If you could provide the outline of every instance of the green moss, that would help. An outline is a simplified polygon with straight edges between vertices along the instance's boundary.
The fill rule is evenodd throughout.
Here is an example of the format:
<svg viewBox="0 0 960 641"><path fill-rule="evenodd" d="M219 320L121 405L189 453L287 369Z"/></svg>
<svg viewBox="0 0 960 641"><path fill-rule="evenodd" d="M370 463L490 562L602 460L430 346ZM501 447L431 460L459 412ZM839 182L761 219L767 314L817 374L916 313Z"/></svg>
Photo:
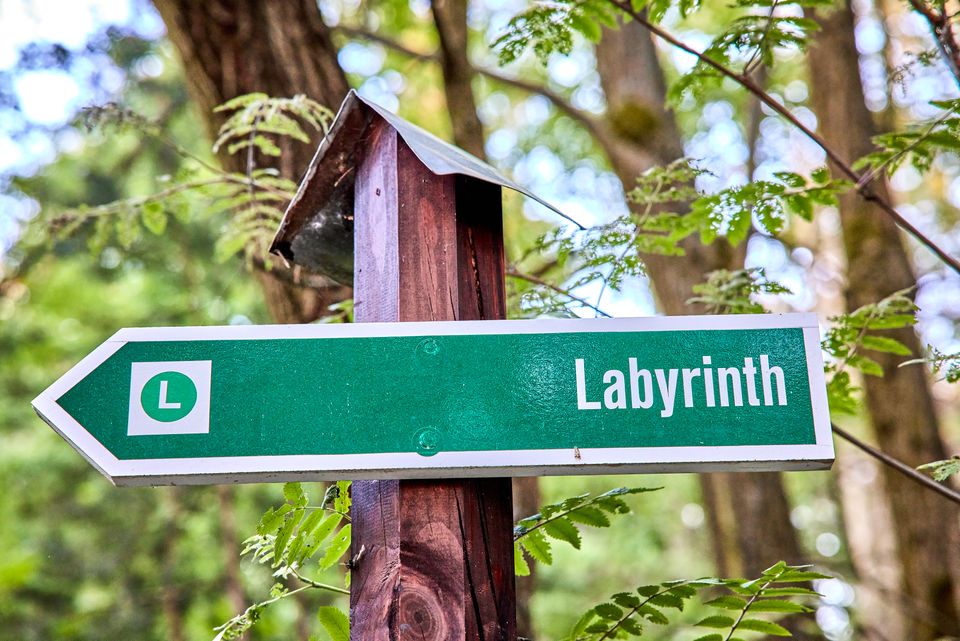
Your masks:
<svg viewBox="0 0 960 641"><path fill-rule="evenodd" d="M608 114L608 118L615 132L620 136L639 144L646 143L654 136L661 125L661 116L658 110L654 110L644 105L632 102L628 102L611 108Z"/></svg>

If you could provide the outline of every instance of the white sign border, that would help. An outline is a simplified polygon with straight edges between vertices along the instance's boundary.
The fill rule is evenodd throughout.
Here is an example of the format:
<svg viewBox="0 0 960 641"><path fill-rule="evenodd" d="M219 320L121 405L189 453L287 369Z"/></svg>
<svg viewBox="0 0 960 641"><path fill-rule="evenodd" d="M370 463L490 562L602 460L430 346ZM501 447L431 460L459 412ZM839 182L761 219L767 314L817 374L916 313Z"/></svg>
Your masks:
<svg viewBox="0 0 960 641"><path fill-rule="evenodd" d="M116 485L126 486L392 478L430 478L729 471L761 471L827 469L833 464L834 452L825 388L818 321L813 313L794 314L650 317L641 318L468 321L154 328L123 328L33 400L36 413ZM747 446L603 448L451 452L440 452L428 458L416 453L226 457L124 460L117 459L56 402L59 398L128 342L291 339L328 339L372 337L666 331L744 330L800 327L803 331L816 444Z"/></svg>

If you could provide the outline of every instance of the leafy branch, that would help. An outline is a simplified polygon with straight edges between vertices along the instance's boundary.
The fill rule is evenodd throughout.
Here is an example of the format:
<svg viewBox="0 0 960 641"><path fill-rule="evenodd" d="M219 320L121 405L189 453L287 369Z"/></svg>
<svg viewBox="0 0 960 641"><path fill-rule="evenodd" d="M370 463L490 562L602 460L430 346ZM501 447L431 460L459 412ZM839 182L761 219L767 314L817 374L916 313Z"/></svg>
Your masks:
<svg viewBox="0 0 960 641"><path fill-rule="evenodd" d="M347 552L351 539L349 482L341 481L330 485L319 505L312 507L300 483L286 483L283 487L285 502L278 508L270 508L259 521L256 534L245 540L241 556L249 555L252 560L260 564L271 564L273 576L283 580L294 579L303 584L291 590L279 582L274 584L269 599L255 603L216 629L218 633L213 641L227 641L237 638L258 622L262 612L271 605L304 591L313 589L348 595L349 589L319 581L305 575L303 569L311 559L318 557L317 565L319 570L327 570L338 564ZM324 626L337 624L336 615L330 615Z"/></svg>
<svg viewBox="0 0 960 641"><path fill-rule="evenodd" d="M852 312L832 318L833 324L826 334L821 346L825 353L834 360L825 366L826 372L831 375L827 383L828 400L832 411L851 414L856 412L857 404L853 395L856 390L852 385L849 371L850 367L870 376L883 376L883 369L879 362L862 353L868 351L908 356L911 352L903 343L891 337L878 335L870 332L913 326L916 322L917 305L907 296L909 290L896 292L876 303L865 305Z"/></svg>
<svg viewBox="0 0 960 641"><path fill-rule="evenodd" d="M706 282L693 286L693 292L698 295L688 300L687 304L702 304L708 313L717 314L749 314L766 313L764 307L753 299L754 294L764 294L775 295L792 293L789 289L777 282L768 280L763 268L755 267L736 271L716 270L708 274Z"/></svg>
<svg viewBox="0 0 960 641"><path fill-rule="evenodd" d="M272 263L267 250L286 203L295 194L296 184L278 175L276 169L256 167L255 151L269 158L281 154L277 140L285 137L304 142L310 139L303 126L324 132L332 115L327 109L302 96L291 98L271 98L263 94L251 94L236 98L216 108L218 112L230 113L220 130L213 148L215 152L224 146L229 154L247 152L246 173L230 172L187 150L165 135L159 126L126 108L113 104L88 109L80 116L88 129L112 126L130 129L157 142L189 163L172 179L170 186L148 195L122 199L95 207L79 207L46 217L38 222L44 241L62 240L89 228L88 247L98 253L114 238L122 248L129 249L141 238L143 229L162 236L171 216L185 222L190 218L198 200L207 202L204 215L226 214L227 220L214 249L217 258L222 261L242 252L250 265L258 264L270 269Z"/></svg>
<svg viewBox="0 0 960 641"><path fill-rule="evenodd" d="M956 82L960 85L960 44L956 37L953 22L955 16L948 13L947 3L943 2L936 2L928 3L924 0L909 0L911 7L927 22L941 55L951 72Z"/></svg>
<svg viewBox="0 0 960 641"><path fill-rule="evenodd" d="M941 115L929 123L910 131L888 133L876 136L872 140L878 149L857 161L854 166L857 170L867 168L859 182L866 184L882 174L892 174L905 161L909 159L914 167L921 172L928 170L939 153L946 151L957 153L960 149L960 118L956 115L960 105L960 99L959 100L935 101L930 104L945 109Z"/></svg>
<svg viewBox="0 0 960 641"><path fill-rule="evenodd" d="M934 480L942 482L955 475L960 473L960 457L956 456L949 459L932 462L917 467L917 470L929 473Z"/></svg>
<svg viewBox="0 0 960 641"><path fill-rule="evenodd" d="M752 632L768 635L790 637L791 633L778 623L754 616L758 614L786 615L808 613L811 609L794 599L820 596L814 590L796 585L801 582L831 578L820 573L809 571L806 566L790 566L782 561L761 573L758 578L752 580L707 578L685 581L673 581L636 587L635 593L622 592L613 595L609 600L594 607L582 616L573 627L566 641L602 641L608 639L639 637L643 635L645 622L664 626L670 622L665 610L672 609L682 612L688 600L699 594L713 594L717 588L724 589L727 593L706 601L704 605L724 612L701 619L696 626L717 630L726 630L726 635L716 631L700 637L695 641L731 641L736 633Z"/></svg>
<svg viewBox="0 0 960 641"><path fill-rule="evenodd" d="M553 284L537 276L513 269L509 269L505 276L537 286L535 289L525 291L521 293L521 304L525 310L535 315L554 314L558 312L568 312L568 305L572 302L591 309L599 315L606 317L611 316L598 306L591 303L585 299L574 294L570 290ZM563 296L563 300L556 299L555 295Z"/></svg>
<svg viewBox="0 0 960 641"><path fill-rule="evenodd" d="M553 53L568 54L572 49L573 33L577 32L594 41L600 37L600 24L616 28L618 15L610 9L618 10L670 45L696 58L694 69L671 90L674 95L696 85L709 77L726 78L735 82L783 118L821 148L829 160L852 185L852 189L864 200L874 204L954 271L960 274L960 261L900 214L886 196L872 189L872 180L867 180L824 139L770 94L746 72L734 70L735 57L748 50L747 63L758 49L769 61L775 48L786 45L802 49L807 43L815 24L803 18L768 16L745 16L730 30L723 33L703 52L683 42L657 24L652 11L645 15L648 5L644 2L634 3L627 0L557 0L536 5L512 19L505 33L495 41L502 65L515 60L530 46L542 61ZM740 6L771 6L774 0L762 0L758 2L743 2ZM790 3L800 6L817 5L819 1L796 0ZM689 3L686 10L692 10L697 5ZM767 21L777 21L772 28Z"/></svg>
<svg viewBox="0 0 960 641"><path fill-rule="evenodd" d="M565 542L579 550L581 546L580 525L604 529L611 526L610 516L616 516L630 513L630 506L620 497L655 491L662 488L637 488L619 487L596 496L584 494L542 506L539 512L518 521L514 529L515 559L515 570L517 575L526 576L531 573L524 552L533 560L549 566L553 561L551 539Z"/></svg>
<svg viewBox="0 0 960 641"><path fill-rule="evenodd" d="M960 352L950 354L942 352L932 345L927 345L927 353L924 357L911 360L900 364L900 367L922 363L930 365L933 374L938 375L942 375L942 379L949 383L955 383L960 382Z"/></svg>

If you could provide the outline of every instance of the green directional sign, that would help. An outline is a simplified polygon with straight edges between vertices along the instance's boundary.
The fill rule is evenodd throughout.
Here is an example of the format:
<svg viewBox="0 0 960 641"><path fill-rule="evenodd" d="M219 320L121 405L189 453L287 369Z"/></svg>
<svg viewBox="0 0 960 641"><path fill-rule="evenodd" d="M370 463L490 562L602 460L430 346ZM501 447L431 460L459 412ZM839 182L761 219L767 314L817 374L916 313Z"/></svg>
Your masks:
<svg viewBox="0 0 960 641"><path fill-rule="evenodd" d="M116 484L206 483L263 480L426 477L677 471L808 469L829 467L833 458L816 319L812 314L787 315L323 325L124 329L117 333L34 401L36 411Z"/></svg>

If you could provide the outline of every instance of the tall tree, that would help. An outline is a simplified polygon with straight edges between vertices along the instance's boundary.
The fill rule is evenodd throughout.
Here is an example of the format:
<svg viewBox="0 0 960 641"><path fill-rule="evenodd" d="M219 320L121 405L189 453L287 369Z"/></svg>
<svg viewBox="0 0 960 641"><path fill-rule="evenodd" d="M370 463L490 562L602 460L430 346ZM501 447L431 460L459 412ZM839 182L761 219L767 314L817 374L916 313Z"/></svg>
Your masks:
<svg viewBox="0 0 960 641"><path fill-rule="evenodd" d="M884 483L892 511L903 580L904 613L910 621L911 638L922 641L960 633L957 603L957 578L960 574L956 505L927 490L885 466ZM866 106L859 71L859 62L854 33L854 14L848 1L836 9L818 16L822 28L809 55L812 95L821 133L832 143L842 158L852 161L872 151L871 137L876 133L871 113ZM889 354L871 354L883 367L884 377L864 377L866 408L878 442L884 451L913 465L945 458L946 452L940 436L938 416L924 371L916 367L897 367L899 358ZM850 192L840 198L840 217L848 263L846 295L846 307L851 310L917 284L900 234L892 220L864 199ZM906 345L915 355L921 352L921 344L911 328L890 330L889 335ZM871 189L889 199L887 185L878 180Z"/></svg>
<svg viewBox="0 0 960 641"><path fill-rule="evenodd" d="M684 156L682 140L676 121L666 106L666 86L653 41L645 28L634 21L616 30L606 30L597 48L597 63L607 101L607 150L614 169L628 190L642 172L654 165L666 164ZM702 474L703 497L707 505L719 572L726 574L754 574L780 559L798 563L803 557L789 518L789 507L779 474ZM648 254L643 256L661 309L668 314L704 313L702 308L685 302L693 296L693 287L702 282L706 273L718 269L737 269L743 266L744 247L733 247L722 240L706 246L692 237L683 242L684 258Z"/></svg>
<svg viewBox="0 0 960 641"><path fill-rule="evenodd" d="M213 111L215 107L238 95L261 92L274 96L305 95L335 110L349 89L345 75L338 63L337 52L315 1L261 2L254 0L215 0L199 3L186 0L156 0L155 4L167 28L168 34L183 62L188 88L205 121L211 140L222 123L225 115ZM260 271L258 275L274 319L279 322L309 322L323 315L330 304L347 296L347 288L334 286L320 290L299 287L274 272ZM299 181L317 146L284 139L279 169L282 176ZM220 160L228 170L245 171L245 159L223 152Z"/></svg>

